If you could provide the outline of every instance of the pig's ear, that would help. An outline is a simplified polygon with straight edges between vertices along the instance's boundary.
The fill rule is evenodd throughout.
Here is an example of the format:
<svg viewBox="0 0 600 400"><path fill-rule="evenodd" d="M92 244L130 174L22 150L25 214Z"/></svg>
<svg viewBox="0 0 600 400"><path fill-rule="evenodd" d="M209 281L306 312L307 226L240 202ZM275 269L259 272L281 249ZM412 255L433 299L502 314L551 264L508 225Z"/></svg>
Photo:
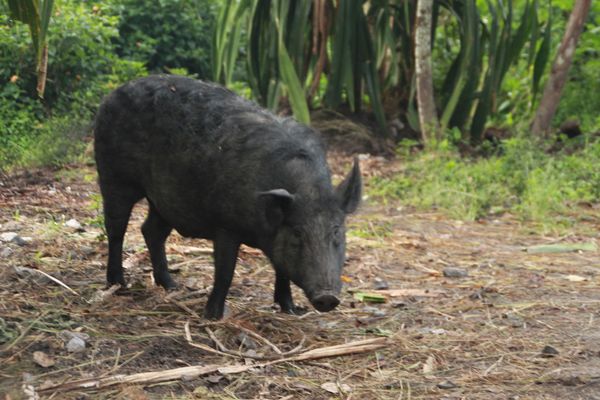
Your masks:
<svg viewBox="0 0 600 400"><path fill-rule="evenodd" d="M352 169L346 178L340 183L336 189L336 195L340 203L342 210L347 214L353 213L357 208L361 200L362 186L362 182L358 158L354 157L354 164Z"/></svg>
<svg viewBox="0 0 600 400"><path fill-rule="evenodd" d="M264 215L268 224L272 228L276 228L282 223L294 200L295 196L284 189L275 189L258 193L259 199L262 199L261 203L264 211Z"/></svg>

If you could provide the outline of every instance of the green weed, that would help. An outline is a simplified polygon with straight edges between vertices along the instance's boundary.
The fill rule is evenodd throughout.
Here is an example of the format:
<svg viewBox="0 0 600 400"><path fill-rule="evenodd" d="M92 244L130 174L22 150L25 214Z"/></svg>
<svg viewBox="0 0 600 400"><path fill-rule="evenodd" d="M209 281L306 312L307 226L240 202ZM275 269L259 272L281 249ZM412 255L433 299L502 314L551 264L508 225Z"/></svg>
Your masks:
<svg viewBox="0 0 600 400"><path fill-rule="evenodd" d="M348 235L365 239L374 239L378 240L386 238L390 236L393 232L393 225L390 221L370 220L364 222L358 223L354 223L350 225L348 231Z"/></svg>
<svg viewBox="0 0 600 400"><path fill-rule="evenodd" d="M458 219L473 220L503 211L514 213L522 219L542 223L545 227L553 224L572 225L578 220L567 215L572 205L581 202L598 202L600 198L600 141L589 143L581 150L570 154L547 154L541 145L528 139L516 138L505 141L500 154L487 158L463 159L454 151L442 151L435 153L423 153L407 158L405 171L392 178L373 180L368 194L384 201L391 199L399 199L410 205L425 209L437 208Z"/></svg>

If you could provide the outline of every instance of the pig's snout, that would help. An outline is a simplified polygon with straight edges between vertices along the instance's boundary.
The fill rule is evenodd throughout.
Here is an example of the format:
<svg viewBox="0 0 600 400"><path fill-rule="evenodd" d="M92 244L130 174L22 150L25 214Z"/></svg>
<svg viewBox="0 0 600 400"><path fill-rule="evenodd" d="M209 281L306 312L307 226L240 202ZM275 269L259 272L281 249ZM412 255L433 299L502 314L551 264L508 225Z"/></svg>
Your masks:
<svg viewBox="0 0 600 400"><path fill-rule="evenodd" d="M324 294L319 294L314 297L310 300L312 304L318 311L322 312L326 312L330 311L334 309L339 305L340 301L336 296L330 293L322 293Z"/></svg>

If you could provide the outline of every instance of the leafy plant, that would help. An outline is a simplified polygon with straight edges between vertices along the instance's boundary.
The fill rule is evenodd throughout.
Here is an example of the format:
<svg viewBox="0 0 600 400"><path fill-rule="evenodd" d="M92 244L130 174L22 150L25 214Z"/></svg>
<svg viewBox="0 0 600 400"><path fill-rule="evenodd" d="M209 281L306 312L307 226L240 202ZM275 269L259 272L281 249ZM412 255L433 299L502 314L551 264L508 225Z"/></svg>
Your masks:
<svg viewBox="0 0 600 400"><path fill-rule="evenodd" d="M315 97L321 99L326 107L347 108L354 113L369 107L380 127L379 134L386 135L386 114L404 113L405 121L418 130L414 100L413 32L415 23L413 2L394 0L363 1L321 0L310 2L289 2L281 0L227 0L220 11L213 41L214 79L230 84L238 53L246 51L248 79L255 98L262 104L274 110L280 105L283 96L287 95L295 117L307 122L307 107ZM489 0L483 5L474 0L445 0L434 2L432 35L437 46L444 46L445 56L452 59L443 75L443 83L437 87L442 129L458 128L473 142L479 142L489 115L496 112L504 78L510 68L524 58L528 66L535 63L534 78L538 80L548 60L550 20L543 26L539 21L537 0L526 0L515 12L512 1ZM323 93L318 93L323 74L327 83ZM520 57L525 48L527 57Z"/></svg>
<svg viewBox="0 0 600 400"><path fill-rule="evenodd" d="M46 38L54 4L54 0L7 0L12 17L28 25L30 31L38 73L37 90L39 96L43 98L45 87L48 56L48 44Z"/></svg>
<svg viewBox="0 0 600 400"><path fill-rule="evenodd" d="M37 101L35 93L37 82L35 59L32 47L28 43L28 27L18 21L10 20L6 14L0 12L0 98L0 169L6 170L16 166L33 165L57 165L75 160L85 146L84 138L90 133L89 123L102 97L110 90L128 80L148 73L140 62L121 60L116 57L112 40L118 33L116 28L118 21L116 17L103 14L101 10L83 2L69 2L57 0L55 10L54 21L48 30L49 52L49 78L43 103Z"/></svg>
<svg viewBox="0 0 600 400"><path fill-rule="evenodd" d="M153 72L166 72L168 68L185 68L189 73L205 79L211 76L210 48L215 19L215 1L199 0L113 0L107 11L117 14L119 20L118 27L119 35L115 40L118 55L127 59L144 62L149 70Z"/></svg>
<svg viewBox="0 0 600 400"><path fill-rule="evenodd" d="M488 158L463 159L451 149L443 152L425 153L410 157L405 162L406 168L396 176L385 179L376 179L369 191L370 195L383 199L400 199L407 204L423 208L438 208L455 218L471 220L502 212L513 212L525 219L535 221L548 226L559 220L571 224L576 223L576 219L566 220L562 217L575 202L600 202L600 171L596 167L600 161L600 140L596 139L571 154L566 153L550 154L546 153L543 145L525 137L516 137L503 142L501 153Z"/></svg>

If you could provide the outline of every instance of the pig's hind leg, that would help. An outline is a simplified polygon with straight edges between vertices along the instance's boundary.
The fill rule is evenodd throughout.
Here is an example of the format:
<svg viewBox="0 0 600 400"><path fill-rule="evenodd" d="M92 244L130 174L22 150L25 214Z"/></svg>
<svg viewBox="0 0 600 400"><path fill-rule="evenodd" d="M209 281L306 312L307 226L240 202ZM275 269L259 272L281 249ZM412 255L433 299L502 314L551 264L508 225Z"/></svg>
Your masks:
<svg viewBox="0 0 600 400"><path fill-rule="evenodd" d="M153 269L153 276L156 283L168 290L174 290L177 286L171 277L168 271L168 264L165 249L165 243L167 238L173 229L160 215L153 205L150 202L149 213L145 221L142 226L142 232L147 246L149 250Z"/></svg>
<svg viewBox="0 0 600 400"><path fill-rule="evenodd" d="M122 265L122 258L123 242L131 212L134 205L143 197L143 193L130 187L118 185L110 185L102 182L101 180L100 185L103 198L104 214L104 219L108 242L108 250L107 281L108 285L121 284L124 288L126 285Z"/></svg>

